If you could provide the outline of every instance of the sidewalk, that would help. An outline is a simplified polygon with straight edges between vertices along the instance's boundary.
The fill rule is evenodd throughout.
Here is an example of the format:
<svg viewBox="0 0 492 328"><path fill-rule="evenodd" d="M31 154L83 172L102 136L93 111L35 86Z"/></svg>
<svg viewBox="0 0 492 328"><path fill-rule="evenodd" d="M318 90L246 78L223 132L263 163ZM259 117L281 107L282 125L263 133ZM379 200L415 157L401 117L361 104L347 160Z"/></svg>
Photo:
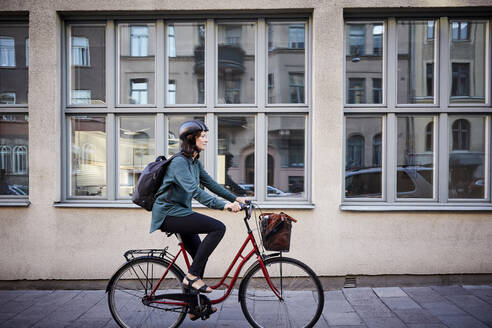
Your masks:
<svg viewBox="0 0 492 328"><path fill-rule="evenodd" d="M323 313L316 327L357 328L361 327L392 328L406 327L417 328L433 328L444 327L457 328L492 327L492 285L471 286L467 285L454 285L452 286L362 288L351 288L325 292L325 305ZM45 291L33 290L0 290L0 328L14 327L18 328L29 327L87 327L91 328L104 327L117 327L108 310L106 294L101 290L80 290L76 291L60 290ZM187 319L180 327L249 327L241 311L237 298L237 289L234 294L218 307L218 312L205 322L200 320L193 322Z"/></svg>

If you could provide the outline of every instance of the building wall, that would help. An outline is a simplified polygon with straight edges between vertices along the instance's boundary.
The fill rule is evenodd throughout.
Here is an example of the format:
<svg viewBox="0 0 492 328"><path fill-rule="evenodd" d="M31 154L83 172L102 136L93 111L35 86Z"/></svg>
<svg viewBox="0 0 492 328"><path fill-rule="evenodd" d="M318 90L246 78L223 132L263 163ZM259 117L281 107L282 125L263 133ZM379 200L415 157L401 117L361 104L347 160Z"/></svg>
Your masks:
<svg viewBox="0 0 492 328"><path fill-rule="evenodd" d="M77 1L52 0L48 2L30 1L0 1L3 11L29 11L30 56L29 79L29 196L31 206L24 208L9 207L0 209L0 250L0 280L33 279L107 279L124 260L122 255L127 249L170 246L174 250L175 240L166 238L159 231L149 235L150 214L140 209L90 208L57 208L52 204L60 199L61 151L60 131L62 118L60 97L61 83L61 22L56 11L85 11L89 14L99 11L206 10L265 10L313 8L312 96L313 110L311 117L312 155L312 189L314 209L286 211L299 220L294 226L291 256L300 258L311 266L319 275L488 273L492 272L492 216L486 212L349 212L339 210L342 195L343 83L343 7L373 7L454 6L456 2L439 0L431 3L416 1L300 1L201 1ZM232 251L241 245L245 230L240 215L200 209L201 212L221 219L227 225L227 233L210 260L206 275L218 276L233 257ZM489 1L470 1L462 1L460 5L490 5Z"/></svg>

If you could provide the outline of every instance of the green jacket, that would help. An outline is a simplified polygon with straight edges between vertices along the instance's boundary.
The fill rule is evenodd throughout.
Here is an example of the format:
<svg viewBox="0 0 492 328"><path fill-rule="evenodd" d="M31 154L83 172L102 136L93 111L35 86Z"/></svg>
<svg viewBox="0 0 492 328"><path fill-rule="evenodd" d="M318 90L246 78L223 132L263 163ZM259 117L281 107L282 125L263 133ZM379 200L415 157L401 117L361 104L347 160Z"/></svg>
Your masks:
<svg viewBox="0 0 492 328"><path fill-rule="evenodd" d="M193 198L209 208L222 210L226 203L218 198L211 195L200 188L199 184L203 185L216 194L231 202L235 202L236 196L223 187L212 179L209 174L205 171L200 161L196 159L188 158L184 156L177 156L171 162L168 167L162 183L156 195L156 199L152 209L152 219L150 233L159 229L167 216L175 216L180 217L189 215L193 213L191 203Z"/></svg>

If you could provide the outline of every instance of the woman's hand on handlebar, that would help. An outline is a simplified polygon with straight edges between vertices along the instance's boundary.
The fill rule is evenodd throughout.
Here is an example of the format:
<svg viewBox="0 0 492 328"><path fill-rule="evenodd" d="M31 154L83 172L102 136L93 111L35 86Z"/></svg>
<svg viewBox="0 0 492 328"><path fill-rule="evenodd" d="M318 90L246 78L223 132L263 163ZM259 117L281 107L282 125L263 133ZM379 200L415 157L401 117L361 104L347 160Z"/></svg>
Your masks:
<svg viewBox="0 0 492 328"><path fill-rule="evenodd" d="M240 203L236 201L233 203L226 203L225 207L224 205L224 210L226 210L234 212L239 212L241 209Z"/></svg>
<svg viewBox="0 0 492 328"><path fill-rule="evenodd" d="M249 201L247 197L237 197L236 200L236 202L243 204L245 204Z"/></svg>

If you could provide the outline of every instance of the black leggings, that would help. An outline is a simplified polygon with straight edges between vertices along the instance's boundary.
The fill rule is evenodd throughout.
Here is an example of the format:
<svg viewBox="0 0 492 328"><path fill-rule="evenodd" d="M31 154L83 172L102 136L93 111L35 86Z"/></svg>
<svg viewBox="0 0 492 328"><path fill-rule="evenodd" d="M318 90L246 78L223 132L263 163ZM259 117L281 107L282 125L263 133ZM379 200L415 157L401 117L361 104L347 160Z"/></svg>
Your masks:
<svg viewBox="0 0 492 328"><path fill-rule="evenodd" d="M183 242L186 251L190 254L193 259L192 265L189 270L190 274L203 278L206 264L209 257L221 240L226 230L225 225L220 221L202 214L194 213L183 217L167 216L164 221L160 229L166 232L179 233ZM201 241L198 235L200 233L207 233L207 236Z"/></svg>

